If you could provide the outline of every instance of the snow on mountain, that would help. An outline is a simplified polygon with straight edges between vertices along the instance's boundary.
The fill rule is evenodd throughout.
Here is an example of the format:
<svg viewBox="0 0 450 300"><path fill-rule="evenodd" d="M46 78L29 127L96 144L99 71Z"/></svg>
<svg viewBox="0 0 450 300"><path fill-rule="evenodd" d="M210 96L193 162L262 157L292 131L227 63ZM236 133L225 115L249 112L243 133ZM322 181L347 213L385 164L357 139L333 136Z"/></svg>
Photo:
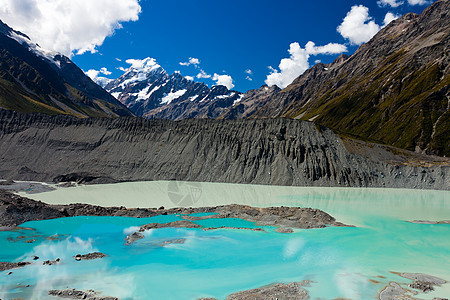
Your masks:
<svg viewBox="0 0 450 300"><path fill-rule="evenodd" d="M60 61L56 59L57 56L61 56L61 54L53 51L47 50L42 48L37 44L31 41L31 39L26 35L14 30L10 30L6 35L15 40L19 43L23 45L25 44L29 49L31 51L37 55L51 62L60 68Z"/></svg>
<svg viewBox="0 0 450 300"><path fill-rule="evenodd" d="M127 61L131 66L118 78L109 82L105 85L105 89L125 105L137 115L149 118L164 118L177 120L184 118L216 118L227 108L232 106L235 101L240 97L241 93L235 91L231 91L223 85L217 85L210 88L205 84L200 82L194 82L192 77L185 77L177 72L170 75L152 58L149 57L142 60L137 60L131 59Z"/></svg>
<svg viewBox="0 0 450 300"><path fill-rule="evenodd" d="M111 117L133 115L130 111L106 91L94 82L67 57L59 53L43 49L26 35L13 29L0 20L0 78L1 102L3 108L23 112L38 112L52 114L67 114L79 117Z"/></svg>

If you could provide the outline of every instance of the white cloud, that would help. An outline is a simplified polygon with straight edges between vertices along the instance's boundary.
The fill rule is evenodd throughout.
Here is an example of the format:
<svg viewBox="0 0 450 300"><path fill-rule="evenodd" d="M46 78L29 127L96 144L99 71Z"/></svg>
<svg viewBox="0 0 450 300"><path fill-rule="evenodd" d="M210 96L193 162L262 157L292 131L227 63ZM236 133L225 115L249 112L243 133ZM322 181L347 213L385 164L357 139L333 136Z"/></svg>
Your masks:
<svg viewBox="0 0 450 300"><path fill-rule="evenodd" d="M19 0L0 0L0 19L15 29L27 34L31 39L45 49L56 51L71 57L72 53L81 54L88 52L97 52L96 47L102 45L105 38L112 35L115 30L122 27L121 23L138 20L141 9L138 0Z"/></svg>
<svg viewBox="0 0 450 300"><path fill-rule="evenodd" d="M108 68L103 67L99 70L97 70L91 69L84 73L90 77L93 81L102 86L106 86L112 79L111 79L104 77L98 75L100 74L109 75L113 74L111 72L106 69Z"/></svg>
<svg viewBox="0 0 450 300"><path fill-rule="evenodd" d="M281 60L279 66L280 71L279 71L270 66L271 73L266 77L265 83L270 86L275 85L281 88L284 88L290 84L296 78L305 72L309 67L309 61L310 55L316 55L321 54L326 55L343 53L347 51L347 47L340 44L330 43L324 46L315 46L315 43L310 41L305 45L305 49L301 48L297 42L290 44L290 49L288 50L290 57Z"/></svg>
<svg viewBox="0 0 450 300"><path fill-rule="evenodd" d="M192 81L194 81L194 77L190 76L185 76L186 79Z"/></svg>
<svg viewBox="0 0 450 300"><path fill-rule="evenodd" d="M195 76L200 79L201 78L211 78L211 75L208 74L203 70L201 68L200 73L199 73Z"/></svg>
<svg viewBox="0 0 450 300"><path fill-rule="evenodd" d="M368 41L380 30L380 26L375 23L369 15L369 9L362 5L354 5L351 9L347 14L342 23L338 26L337 30L344 38L348 39L351 43L355 45L359 45Z"/></svg>
<svg viewBox="0 0 450 300"><path fill-rule="evenodd" d="M408 3L411 5L425 5L430 3L430 1L426 0L408 0Z"/></svg>
<svg viewBox="0 0 450 300"><path fill-rule="evenodd" d="M315 63L316 64L321 63L321 60L315 60L314 64Z"/></svg>
<svg viewBox="0 0 450 300"><path fill-rule="evenodd" d="M253 81L253 78L251 77L253 74L252 70L250 69L246 69L248 70L245 70L246 75L247 73L246 80L251 81Z"/></svg>
<svg viewBox="0 0 450 300"><path fill-rule="evenodd" d="M215 73L212 79L215 81L216 81L216 85L221 85L225 86L229 89L232 89L234 86L232 77L228 75L220 75L216 73Z"/></svg>
<svg viewBox="0 0 450 300"><path fill-rule="evenodd" d="M148 58L142 59L128 59L127 58L126 63L131 65L131 68L138 72L143 71L150 71L153 69L161 67L159 66L154 58L146 57Z"/></svg>
<svg viewBox="0 0 450 300"><path fill-rule="evenodd" d="M120 62L123 61L119 58L116 58L115 57L116 61Z"/></svg>
<svg viewBox="0 0 450 300"><path fill-rule="evenodd" d="M117 69L122 71L125 72L127 71L127 69L123 67L117 67Z"/></svg>
<svg viewBox="0 0 450 300"><path fill-rule="evenodd" d="M200 64L200 62L198 58L196 58L190 57L188 62L180 62L179 64L183 66L195 65L196 66Z"/></svg>
<svg viewBox="0 0 450 300"><path fill-rule="evenodd" d="M315 46L315 42L310 41L305 45L305 49L308 54L312 55L316 55L320 54L329 55L342 53L347 51L347 47L345 45L334 43L330 43L324 46Z"/></svg>
<svg viewBox="0 0 450 300"><path fill-rule="evenodd" d="M309 56L306 52L306 50L301 48L298 43L290 43L290 48L288 51L290 54L290 58L283 58L280 62L279 66L280 72L271 67L272 72L266 78L265 83L269 86L276 85L281 88L285 88L287 86L296 78L306 71L309 67L308 60Z"/></svg>
<svg viewBox="0 0 450 300"><path fill-rule="evenodd" d="M105 75L110 75L113 73L109 71L108 71L106 67L102 67L100 70L101 73Z"/></svg>
<svg viewBox="0 0 450 300"><path fill-rule="evenodd" d="M405 2L401 0L380 0L378 1L377 2L378 6L383 7L388 5L394 8L395 8L403 4Z"/></svg>
<svg viewBox="0 0 450 300"><path fill-rule="evenodd" d="M384 20L384 25L383 27L387 26L389 23L399 18L400 16L401 15L396 15L390 12L386 13Z"/></svg>

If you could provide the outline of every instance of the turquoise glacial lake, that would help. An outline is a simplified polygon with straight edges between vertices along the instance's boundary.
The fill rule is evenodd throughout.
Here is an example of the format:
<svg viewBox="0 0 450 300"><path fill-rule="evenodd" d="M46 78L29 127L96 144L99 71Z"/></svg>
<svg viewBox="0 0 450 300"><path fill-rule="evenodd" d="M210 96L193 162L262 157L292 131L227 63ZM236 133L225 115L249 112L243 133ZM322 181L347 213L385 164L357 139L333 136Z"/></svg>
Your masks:
<svg viewBox="0 0 450 300"><path fill-rule="evenodd" d="M306 289L312 299L334 299L339 297L351 299L376 299L379 291L391 281L406 283L412 282L391 272L425 273L450 281L450 224L420 224L407 222L417 220L437 221L450 220L450 192L446 191L265 186L209 183L191 183L158 181L58 188L54 191L26 196L49 203L60 204L80 202L108 206L144 207L211 206L235 203L264 207L281 205L319 208L334 216L337 220L357 227L331 227L320 229L296 230L290 234L277 233L274 227L263 227L267 232L225 229L206 231L199 229L156 229L145 232L145 238L127 246L124 239L141 225L154 222L164 223L180 220L181 216L171 215L148 218L106 217L76 217L23 223L20 227L31 228L12 231L0 231L0 261L29 261L33 263L23 268L0 272L0 299L48 299L47 290L70 288L99 291L102 296L114 296L123 299L196 299L202 297L213 297L221 299L232 293L259 287L276 282L312 281ZM236 219L193 221L206 226L259 227L248 221ZM450 296L450 282L432 292L418 295L421 299ZM76 261L73 256L95 251L106 253L108 257L87 261ZM60 258L60 263L55 265L42 265L42 261ZM185 239L185 243L161 245L167 240ZM33 262L33 255L39 256L39 260Z"/></svg>

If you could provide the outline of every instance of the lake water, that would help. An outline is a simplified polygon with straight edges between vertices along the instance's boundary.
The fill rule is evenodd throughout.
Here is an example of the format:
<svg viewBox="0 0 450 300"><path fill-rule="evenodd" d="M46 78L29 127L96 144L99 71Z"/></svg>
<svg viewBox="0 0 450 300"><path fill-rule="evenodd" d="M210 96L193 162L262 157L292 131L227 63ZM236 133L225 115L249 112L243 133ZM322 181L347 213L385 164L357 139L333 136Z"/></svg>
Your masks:
<svg viewBox="0 0 450 300"><path fill-rule="evenodd" d="M298 230L291 234L276 233L274 227L264 227L267 233L243 230L159 229L146 232L146 237L129 246L124 246L124 238L138 226L154 222L168 222L179 220L180 216L163 216L141 219L118 217L79 217L24 223L22 227L32 227L35 231L0 232L0 261L31 261L34 254L42 260L60 258L61 264L49 266L35 264L14 270L10 276L0 271L0 298L46 298L46 290L64 288L91 289L123 299L195 299L201 297L215 297L221 299L234 292L258 287L275 282L313 281L307 289L312 299L333 299L339 297L354 299L375 299L379 290L390 281L411 282L389 271L430 274L450 281L450 224L418 224L407 222L414 220L450 220L450 192L413 190L284 187L210 183L158 182L136 182L117 184L60 188L55 191L27 196L50 203L68 203L81 202L106 206L146 207L209 206L236 203L262 207L283 205L319 208L331 214L339 221L358 226L350 227ZM232 226L253 228L255 224L241 220L212 220L197 221L200 225ZM78 262L71 256L97 251L109 255L101 259ZM450 286L449 282L430 294L420 294L420 298L450 297ZM186 243L161 246L164 241L184 238ZM46 237L56 235L58 240L47 240ZM36 239L35 243L25 243L30 239Z"/></svg>

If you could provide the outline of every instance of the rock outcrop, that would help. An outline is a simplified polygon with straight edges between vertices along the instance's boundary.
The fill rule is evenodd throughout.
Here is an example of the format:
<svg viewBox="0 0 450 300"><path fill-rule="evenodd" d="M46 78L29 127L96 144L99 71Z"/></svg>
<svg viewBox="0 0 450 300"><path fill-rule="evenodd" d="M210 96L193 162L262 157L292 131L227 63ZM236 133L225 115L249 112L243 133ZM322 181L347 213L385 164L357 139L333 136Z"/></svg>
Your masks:
<svg viewBox="0 0 450 300"><path fill-rule="evenodd" d="M73 289L65 289L63 290L52 290L48 291L48 295L61 298L70 299L77 299L98 300L119 300L119 298L115 297L106 296L102 296L98 293L92 290L85 291Z"/></svg>
<svg viewBox="0 0 450 300"><path fill-rule="evenodd" d="M51 116L40 114L23 114L0 109L0 178L9 179L51 181L67 174L83 174L92 182L106 180L124 181L145 180L183 180L187 181L306 186L396 187L409 188L449 189L448 159L436 166L422 167L374 161L366 157L350 153L341 139L329 129L317 126L310 122L285 119L243 120L208 120L198 119L177 121L161 120L147 120L139 118L95 119L81 119L65 116Z"/></svg>
<svg viewBox="0 0 450 300"><path fill-rule="evenodd" d="M265 106L272 98L276 96L281 89L274 85L275 86L268 87L267 85L263 85L262 87L258 89L250 90L243 94L241 99L223 112L219 118L228 119L234 119L249 118L259 110L260 108Z"/></svg>
<svg viewBox="0 0 450 300"><path fill-rule="evenodd" d="M238 292L227 296L226 300L258 300L273 299L296 300L309 299L309 296L307 292L304 288L309 283L299 282L295 282L286 284L281 283L277 283L254 289L245 291Z"/></svg>

